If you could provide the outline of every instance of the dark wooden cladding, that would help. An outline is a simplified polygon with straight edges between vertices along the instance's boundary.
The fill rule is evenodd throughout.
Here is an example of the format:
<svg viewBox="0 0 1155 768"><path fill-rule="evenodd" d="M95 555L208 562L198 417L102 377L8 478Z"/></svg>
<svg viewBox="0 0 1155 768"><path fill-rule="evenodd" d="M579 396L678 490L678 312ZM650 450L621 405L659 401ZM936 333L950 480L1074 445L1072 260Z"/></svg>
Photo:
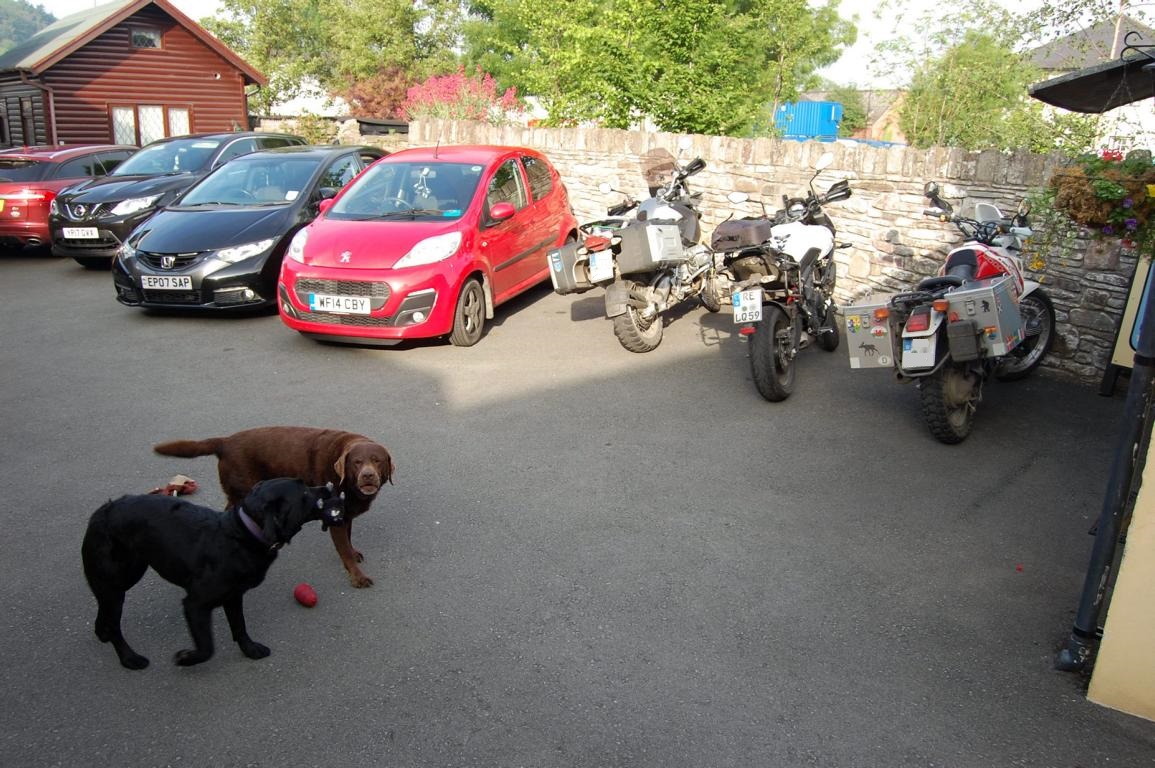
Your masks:
<svg viewBox="0 0 1155 768"><path fill-rule="evenodd" d="M39 82L51 90L58 142L67 143L112 142L111 108L115 106L157 105L188 108L191 133L249 129L243 73L196 36L157 7L149 5L40 74ZM151 27L162 31L161 49L132 48L130 38L133 27Z"/></svg>

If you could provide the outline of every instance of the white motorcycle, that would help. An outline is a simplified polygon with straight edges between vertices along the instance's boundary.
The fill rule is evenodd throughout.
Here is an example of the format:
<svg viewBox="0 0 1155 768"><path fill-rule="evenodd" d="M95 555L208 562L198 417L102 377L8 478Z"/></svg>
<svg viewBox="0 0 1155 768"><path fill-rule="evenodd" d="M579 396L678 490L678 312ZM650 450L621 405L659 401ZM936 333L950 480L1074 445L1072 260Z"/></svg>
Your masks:
<svg viewBox="0 0 1155 768"><path fill-rule="evenodd" d="M834 300L836 269L833 257L836 246L834 225L823 209L824 204L848 199L852 194L846 179L837 182L821 195L812 186L819 173L830 165L834 156L827 152L818 160L805 197L783 198L783 208L774 215L723 221L712 235L712 249L722 257L718 273L719 290L731 296L734 322L742 326L739 332L749 337L749 353L753 381L761 396L772 403L786 399L793 391L795 382L795 357L812 337L821 350L834 351L840 343ZM728 197L734 204L746 201L746 196L739 192Z"/></svg>

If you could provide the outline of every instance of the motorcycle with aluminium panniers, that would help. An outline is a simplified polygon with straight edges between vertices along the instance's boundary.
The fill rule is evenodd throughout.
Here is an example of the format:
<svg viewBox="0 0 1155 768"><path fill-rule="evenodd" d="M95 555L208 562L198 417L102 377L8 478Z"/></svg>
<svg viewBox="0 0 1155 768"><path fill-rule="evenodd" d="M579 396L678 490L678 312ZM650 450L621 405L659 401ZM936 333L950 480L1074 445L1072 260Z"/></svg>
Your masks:
<svg viewBox="0 0 1155 768"><path fill-rule="evenodd" d="M1051 299L1038 283L1025 277L1021 253L1025 240L1031 236L1028 200L1021 201L1015 216L1007 218L995 204L976 202L973 219L956 213L936 182L927 182L923 191L934 207L923 210L925 216L952 223L964 234L964 242L950 250L938 275L922 279L912 290L896 293L889 298L842 308L851 368L892 368L899 381L916 382L922 415L933 437L946 444L959 444L970 434L985 382L990 378L1015 381L1031 374L1050 351L1055 338L1055 313Z"/></svg>
<svg viewBox="0 0 1155 768"><path fill-rule="evenodd" d="M731 296L733 319L748 340L752 378L760 395L772 403L786 399L795 390L795 356L812 341L824 351L833 351L840 345L834 298L836 279L835 249L849 247L849 243L835 244L836 228L822 207L829 203L844 200L852 195L846 179L838 180L823 193L816 192L813 182L833 161L833 154L826 152L818 159L805 196L782 198L782 208L772 215L764 208L760 216L724 220L713 233L711 246L721 259L717 269L717 288L721 294ZM747 201L745 193L732 193L727 198L736 205Z"/></svg>
<svg viewBox="0 0 1155 768"><path fill-rule="evenodd" d="M608 218L582 225L581 241L548 252L552 285L558 294L582 293L596 287L605 288L605 315L613 321L614 334L625 349L639 353L653 351L662 341L664 322L663 313L684 300L697 297L709 311L718 312L721 306L715 284L713 254L700 240L700 193L690 193L686 180L706 167L705 161L698 157L683 165L666 153L664 182L650 187L650 196L638 202L629 197L609 209ZM602 192L614 191L608 184L602 184ZM653 177L654 169L647 169L645 175Z"/></svg>

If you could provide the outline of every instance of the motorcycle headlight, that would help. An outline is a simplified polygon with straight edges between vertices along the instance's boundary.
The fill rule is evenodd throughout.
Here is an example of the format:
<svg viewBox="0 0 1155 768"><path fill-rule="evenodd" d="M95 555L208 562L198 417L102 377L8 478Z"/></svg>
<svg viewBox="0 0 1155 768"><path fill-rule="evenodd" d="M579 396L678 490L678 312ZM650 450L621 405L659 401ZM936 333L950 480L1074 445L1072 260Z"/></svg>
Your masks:
<svg viewBox="0 0 1155 768"><path fill-rule="evenodd" d="M292 239L286 253L287 258L304 264L303 252L308 238L308 230L304 228L298 231Z"/></svg>
<svg viewBox="0 0 1155 768"><path fill-rule="evenodd" d="M410 267L435 263L452 257L457 251L461 243L461 232L451 232L428 238L418 243L403 257L395 264L396 268Z"/></svg>
<svg viewBox="0 0 1155 768"><path fill-rule="evenodd" d="M236 263L260 254L269 249L276 242L276 238L271 238L252 243L221 249L216 252L215 257L220 260L231 264Z"/></svg>
<svg viewBox="0 0 1155 768"><path fill-rule="evenodd" d="M112 215L123 216L130 215L149 208L159 199L160 195L153 195L151 196L127 199L117 204L111 211Z"/></svg>

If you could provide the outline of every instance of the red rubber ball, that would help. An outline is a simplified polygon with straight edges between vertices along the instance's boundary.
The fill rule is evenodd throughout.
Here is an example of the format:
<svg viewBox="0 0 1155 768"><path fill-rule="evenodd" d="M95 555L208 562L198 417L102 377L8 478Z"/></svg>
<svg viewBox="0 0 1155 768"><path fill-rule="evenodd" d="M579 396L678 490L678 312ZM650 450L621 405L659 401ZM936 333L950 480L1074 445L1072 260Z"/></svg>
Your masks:
<svg viewBox="0 0 1155 768"><path fill-rule="evenodd" d="M317 595L314 589L309 585L305 583L297 584L293 594L298 603L306 607L312 607L316 605L317 601Z"/></svg>

